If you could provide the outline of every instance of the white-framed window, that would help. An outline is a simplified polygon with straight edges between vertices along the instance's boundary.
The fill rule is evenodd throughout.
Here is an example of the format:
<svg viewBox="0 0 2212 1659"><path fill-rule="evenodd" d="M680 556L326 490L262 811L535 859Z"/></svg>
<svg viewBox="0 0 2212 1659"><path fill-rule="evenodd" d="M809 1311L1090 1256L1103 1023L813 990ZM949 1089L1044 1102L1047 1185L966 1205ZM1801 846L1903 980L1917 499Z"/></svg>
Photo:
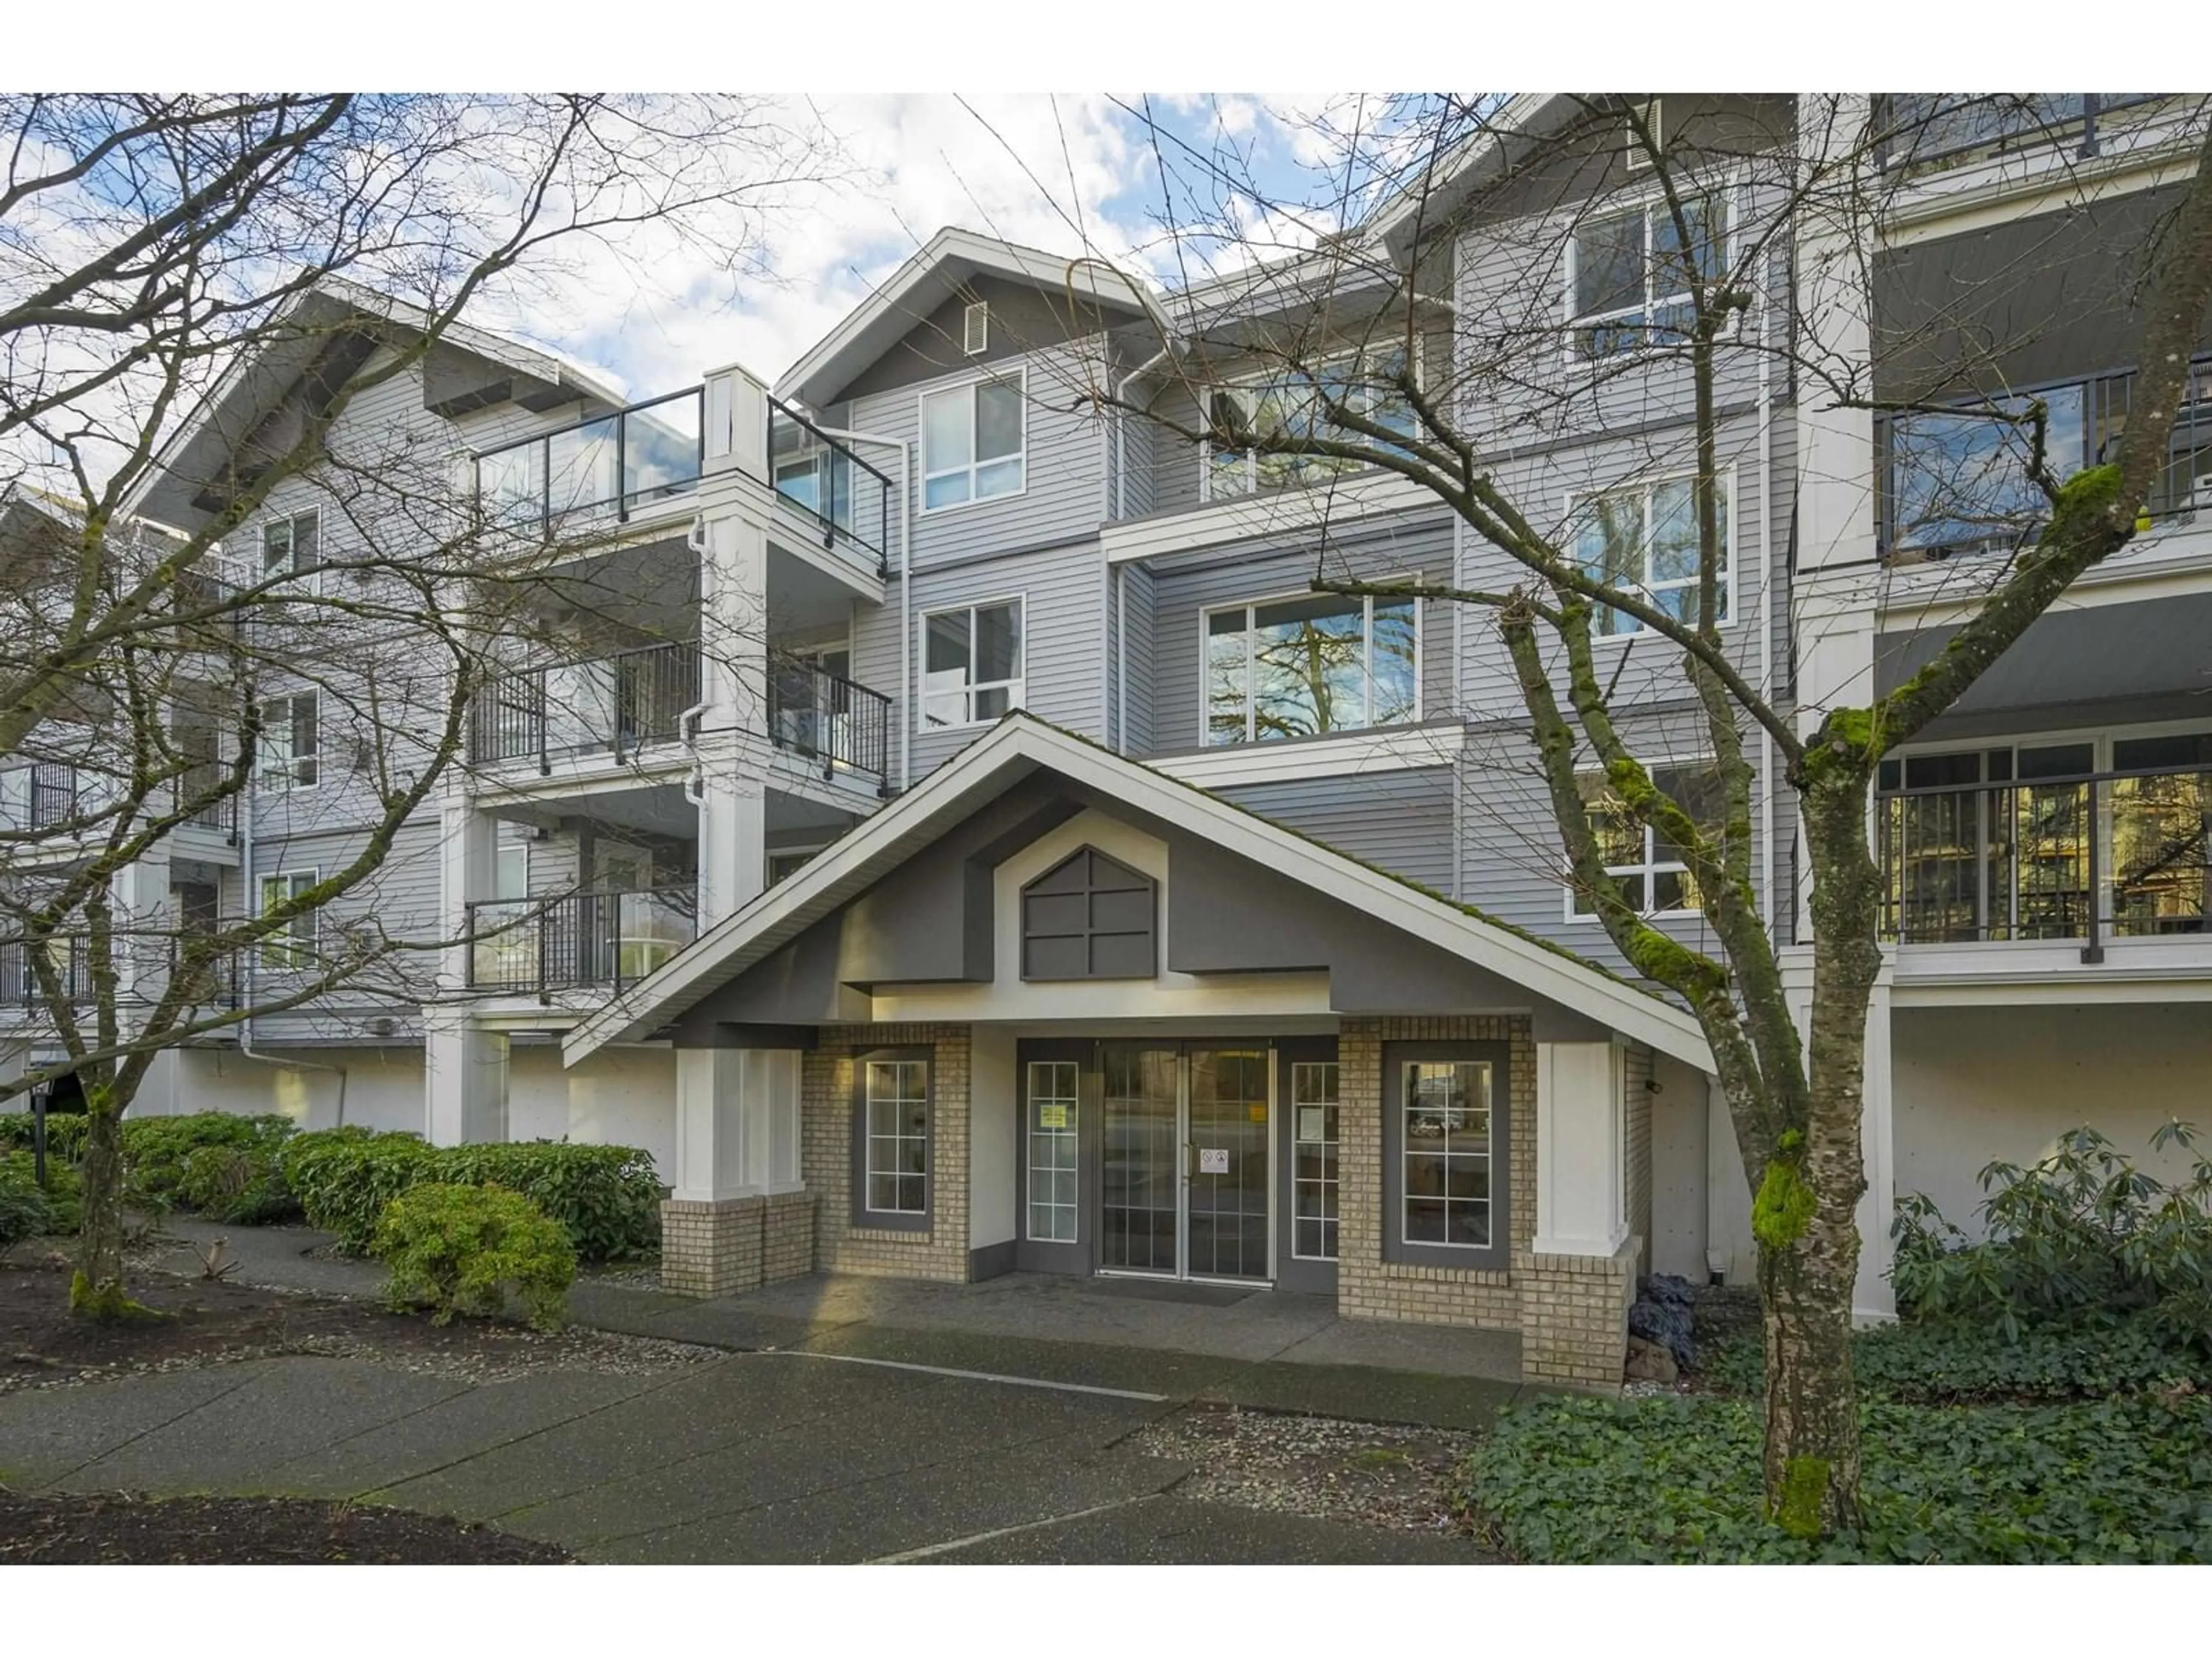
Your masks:
<svg viewBox="0 0 2212 1659"><path fill-rule="evenodd" d="M987 301L967 304L963 312L963 356L980 356L989 349L989 307Z"/></svg>
<svg viewBox="0 0 2212 1659"><path fill-rule="evenodd" d="M1629 906L1644 915L1701 911L1701 896L1678 850L1653 829L1639 821L1617 797L1601 772L1586 772L1578 777L1578 786L1610 878ZM1648 768L1654 784L1710 833L1723 821L1724 796L1721 781L1710 762L1701 760L1657 764ZM1596 912L1590 897L1569 880L1567 912L1570 920L1595 920Z"/></svg>
<svg viewBox="0 0 2212 1659"><path fill-rule="evenodd" d="M1026 400L1024 375L1018 371L922 394L920 403L922 440L922 511L926 513L974 502L1020 495L1025 489Z"/></svg>
<svg viewBox="0 0 2212 1659"><path fill-rule="evenodd" d="M1492 1066L1483 1060L1408 1061L1402 1066L1400 1092L1401 1242L1410 1246L1487 1249L1493 1246L1492 1178L1495 1152L1492 1106Z"/></svg>
<svg viewBox="0 0 2212 1659"><path fill-rule="evenodd" d="M1686 625L1696 625L1700 556L1694 479L1679 477L1609 491L1571 501L1577 556L1587 573L1619 589L1631 592ZM1731 476L1723 471L1714 478L1719 536L1716 626L1732 621L1733 526ZM1610 607L1600 608L1595 623L1600 636L1620 637L1645 631L1639 619Z"/></svg>
<svg viewBox="0 0 2212 1659"><path fill-rule="evenodd" d="M264 936L260 942L260 965L265 969L282 971L306 969L313 963L317 937L317 911L307 908L292 916L284 927ZM261 876L259 882L259 914L265 918L283 904L301 896L312 889L319 878L317 872L312 869Z"/></svg>
<svg viewBox="0 0 2212 1659"><path fill-rule="evenodd" d="M1335 437L1354 444L1372 442L1365 434L1332 426L1326 416L1324 397L1409 438L1416 434L1419 421L1409 402L1391 383L1406 361L1401 345L1364 353L1346 353L1322 362L1309 377L1285 367L1215 387L1209 393L1209 423L1226 428L1245 428L1256 434L1282 432L1293 436ZM1220 446L1209 440L1201 446L1201 495L1210 501L1309 484L1357 470L1354 462L1334 457L1275 453Z"/></svg>
<svg viewBox="0 0 2212 1659"><path fill-rule="evenodd" d="M261 580L270 581L289 576L306 576L319 568L319 515L318 510L311 509L264 523L261 532Z"/></svg>
<svg viewBox="0 0 2212 1659"><path fill-rule="evenodd" d="M503 839L495 846L494 861L494 898L500 901L520 901L528 898L530 891L530 842L517 838Z"/></svg>
<svg viewBox="0 0 2212 1659"><path fill-rule="evenodd" d="M872 1215L921 1217L928 1213L927 1182L930 1121L929 1061L917 1058L882 1058L866 1061L862 1209Z"/></svg>
<svg viewBox="0 0 2212 1659"><path fill-rule="evenodd" d="M1574 228L1568 246L1566 307L1570 354L1594 360L1624 352L1686 343L1694 316L1692 286L1717 282L1726 268L1731 229L1732 191L1718 187L1701 191L1679 191L1688 235L1686 242L1664 197L1589 216Z"/></svg>
<svg viewBox="0 0 2212 1659"><path fill-rule="evenodd" d="M811 862L824 849L820 847L774 850L768 852L766 874L768 885L773 887L789 878Z"/></svg>
<svg viewBox="0 0 2212 1659"><path fill-rule="evenodd" d="M1205 741L1211 745L1245 744L1411 722L1419 719L1419 603L1413 599L1310 594L1299 597L1213 609L1205 613L1201 646Z"/></svg>
<svg viewBox="0 0 2212 1659"><path fill-rule="evenodd" d="M319 778L319 692L310 690L263 700L260 706L262 722L258 750L258 782L265 790L285 792L313 787Z"/></svg>
<svg viewBox="0 0 2212 1659"><path fill-rule="evenodd" d="M1337 1061L1293 1061L1291 1067L1293 1125L1293 1207L1292 1255L1298 1259L1334 1261L1338 1258L1340 1065Z"/></svg>
<svg viewBox="0 0 2212 1659"><path fill-rule="evenodd" d="M1079 1243L1079 1096L1078 1064L1073 1060L1030 1061L1028 1070L1027 1237L1035 1242Z"/></svg>
<svg viewBox="0 0 2212 1659"><path fill-rule="evenodd" d="M1018 599L926 611L922 617L922 724L926 729L941 729L994 721L1024 703L1024 601Z"/></svg>

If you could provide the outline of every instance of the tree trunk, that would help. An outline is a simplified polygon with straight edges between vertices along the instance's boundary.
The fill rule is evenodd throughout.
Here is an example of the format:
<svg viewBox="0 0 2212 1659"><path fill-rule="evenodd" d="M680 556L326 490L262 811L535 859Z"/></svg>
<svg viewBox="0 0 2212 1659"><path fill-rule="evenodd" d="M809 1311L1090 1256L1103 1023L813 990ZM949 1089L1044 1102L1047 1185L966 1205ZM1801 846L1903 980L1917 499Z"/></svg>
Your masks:
<svg viewBox="0 0 2212 1659"><path fill-rule="evenodd" d="M139 1310L125 1291L123 1258L123 1200L124 1167L118 1095L103 1066L100 1077L86 1081L87 1131L82 1175L82 1219L77 1269L71 1284L71 1312L90 1318L118 1318Z"/></svg>
<svg viewBox="0 0 2212 1659"><path fill-rule="evenodd" d="M1811 1538L1856 1524L1858 1517L1859 1425L1850 1350L1852 1290L1858 1250L1853 1218L1847 1208L1839 1218L1816 1215L1796 1243L1778 1250L1761 1244L1759 1260L1765 1376L1763 1475L1768 1515L1795 1537Z"/></svg>

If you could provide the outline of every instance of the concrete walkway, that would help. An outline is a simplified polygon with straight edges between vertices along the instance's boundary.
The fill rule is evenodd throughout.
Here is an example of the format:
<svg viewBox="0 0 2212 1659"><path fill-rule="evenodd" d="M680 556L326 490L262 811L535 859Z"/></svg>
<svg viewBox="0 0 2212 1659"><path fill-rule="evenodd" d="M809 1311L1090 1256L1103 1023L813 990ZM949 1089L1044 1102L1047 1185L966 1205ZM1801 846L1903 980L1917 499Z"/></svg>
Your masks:
<svg viewBox="0 0 2212 1659"><path fill-rule="evenodd" d="M1379 1421L1480 1429L1520 1393L1518 1338L1515 1334L1341 1320L1326 1298L1218 1287L1015 1273L968 1286L813 1274L738 1296L702 1300L585 1276L570 1294L571 1317L588 1327L749 1352L797 1352L907 1364ZM307 1228L222 1228L179 1217L166 1229L190 1243L226 1237L242 1282L335 1295L374 1297L384 1276L375 1264L307 1255L328 1238ZM170 1266L197 1273L198 1258L181 1246Z"/></svg>
<svg viewBox="0 0 2212 1659"><path fill-rule="evenodd" d="M1199 1399L1467 1427L1486 1421L1518 1390L1515 1382L1342 1361L1358 1346L1323 1308L1237 1299L1222 1305L1026 1281L985 1296L821 1279L717 1302L693 1302L619 1284L580 1285L575 1310L585 1323L736 1350L698 1364L641 1376L552 1368L507 1381L475 1382L357 1358L285 1357L0 1396L0 1482L24 1489L303 1495L393 1504L486 1522L608 1562L1480 1562L1483 1553L1468 1539L1269 1513L1180 1495L1191 1465L1135 1449L1137 1431ZM302 1230L228 1230L247 1281L341 1294L374 1292L381 1275L368 1265L301 1255L318 1237ZM1363 1356L1430 1358L1473 1366L1480 1352L1401 1348ZM172 1231L206 1239L224 1230L179 1222Z"/></svg>

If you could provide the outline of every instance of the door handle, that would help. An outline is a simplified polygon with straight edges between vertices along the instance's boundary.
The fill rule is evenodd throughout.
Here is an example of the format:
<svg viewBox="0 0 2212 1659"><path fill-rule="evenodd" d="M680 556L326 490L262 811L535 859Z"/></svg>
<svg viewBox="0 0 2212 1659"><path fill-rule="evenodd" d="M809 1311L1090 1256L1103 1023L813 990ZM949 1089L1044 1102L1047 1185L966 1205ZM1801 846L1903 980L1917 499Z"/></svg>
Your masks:
<svg viewBox="0 0 2212 1659"><path fill-rule="evenodd" d="M1197 1173L1197 1149L1194 1142L1186 1141L1183 1145L1183 1174L1186 1181L1194 1177Z"/></svg>

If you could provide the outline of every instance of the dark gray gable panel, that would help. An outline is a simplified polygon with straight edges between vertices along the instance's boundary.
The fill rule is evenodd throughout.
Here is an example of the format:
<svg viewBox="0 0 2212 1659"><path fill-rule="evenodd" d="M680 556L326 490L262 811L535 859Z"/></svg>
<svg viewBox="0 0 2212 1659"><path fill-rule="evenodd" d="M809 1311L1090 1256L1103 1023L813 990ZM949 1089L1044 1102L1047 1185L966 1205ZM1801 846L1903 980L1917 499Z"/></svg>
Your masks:
<svg viewBox="0 0 2212 1659"><path fill-rule="evenodd" d="M1155 977L1157 971L1157 893L1152 879L1092 848L1085 847L1025 886L1021 893L1022 977L1032 981Z"/></svg>

